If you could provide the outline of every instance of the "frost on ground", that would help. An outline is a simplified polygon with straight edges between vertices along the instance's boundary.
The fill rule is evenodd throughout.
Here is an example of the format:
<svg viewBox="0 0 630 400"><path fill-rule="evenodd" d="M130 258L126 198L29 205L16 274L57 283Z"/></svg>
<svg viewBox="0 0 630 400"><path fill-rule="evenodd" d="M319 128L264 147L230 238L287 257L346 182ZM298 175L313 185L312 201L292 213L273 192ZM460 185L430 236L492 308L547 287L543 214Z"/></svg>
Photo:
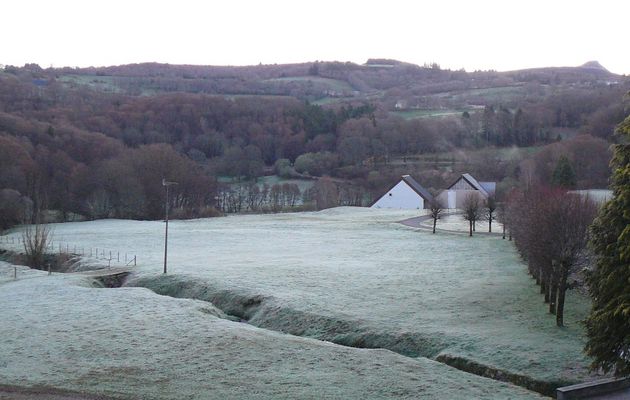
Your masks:
<svg viewBox="0 0 630 400"><path fill-rule="evenodd" d="M213 399L251 398L262 399L289 398L315 399L324 398L354 399L375 398L522 399L539 397L521 388L465 373L440 363L423 358L413 359L385 350L356 349L316 340L286 335L221 318L222 313L207 302L161 296L142 288L97 289L88 278L77 275L46 275L35 273L27 278L0 282L0 371L0 385L41 386L128 399ZM3 277L10 267L4 264L0 268Z"/></svg>
<svg viewBox="0 0 630 400"><path fill-rule="evenodd" d="M537 287L510 243L497 237L435 234L406 227L396 222L419 215L417 211L400 211L353 208L338 208L321 212L267 215L254 215L172 222L169 226L169 277L162 277L164 223L109 220L55 225L55 239L77 246L114 249L138 255L136 285L147 286L163 294L209 300L226 312L241 316L257 326L359 347L382 347L405 355L466 361L554 386L577 382L586 378L588 361L582 354L584 339L580 321L587 314L588 300L572 292L568 294L564 329L556 328L553 316L547 313Z"/></svg>
<svg viewBox="0 0 630 400"><path fill-rule="evenodd" d="M458 232L468 234L469 232L469 222L464 220L462 214L445 214L437 221L436 228L440 230L446 230L452 232ZM482 220L476 222L474 234L487 234L489 229L488 222ZM493 220L492 227L492 232L496 235L500 235L502 231L502 224L495 220ZM430 218L421 221L422 226L428 229L432 229L433 225L433 220Z"/></svg>

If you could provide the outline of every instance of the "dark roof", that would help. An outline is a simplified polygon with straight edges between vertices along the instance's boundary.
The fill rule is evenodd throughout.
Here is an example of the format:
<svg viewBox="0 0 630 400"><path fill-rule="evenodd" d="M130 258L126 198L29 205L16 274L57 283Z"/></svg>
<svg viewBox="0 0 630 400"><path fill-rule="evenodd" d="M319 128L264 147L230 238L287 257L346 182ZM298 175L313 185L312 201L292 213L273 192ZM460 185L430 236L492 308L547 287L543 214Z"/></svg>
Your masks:
<svg viewBox="0 0 630 400"><path fill-rule="evenodd" d="M409 175L403 175L402 180L406 182L409 186L425 200L429 202L433 201L433 196L431 195L429 191L422 186L413 178Z"/></svg>
<svg viewBox="0 0 630 400"><path fill-rule="evenodd" d="M464 173L464 174L449 186L447 190L452 188L460 179L464 179L467 183L475 189L481 192L486 196L490 196L487 190L471 175L467 173ZM485 185L492 184L489 182L484 182Z"/></svg>
<svg viewBox="0 0 630 400"><path fill-rule="evenodd" d="M401 180L403 181L410 187L427 202L431 202L433 199L433 197L428 190L427 190L422 186L414 179L409 175L403 175ZM396 181L385 193L390 192L394 187L400 183L400 181ZM370 205L370 208L379 201L383 196L381 196L374 200Z"/></svg>

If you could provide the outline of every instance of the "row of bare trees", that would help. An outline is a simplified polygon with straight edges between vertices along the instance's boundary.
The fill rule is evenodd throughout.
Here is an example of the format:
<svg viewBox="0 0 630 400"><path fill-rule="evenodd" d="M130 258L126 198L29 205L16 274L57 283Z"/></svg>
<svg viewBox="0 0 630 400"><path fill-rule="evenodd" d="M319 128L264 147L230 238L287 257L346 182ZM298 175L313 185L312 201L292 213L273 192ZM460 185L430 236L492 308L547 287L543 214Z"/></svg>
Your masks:
<svg viewBox="0 0 630 400"><path fill-rule="evenodd" d="M587 197L556 188L533 187L525 191L512 192L507 203L504 221L514 238L516 247L528 265L529 271L538 284L551 313L556 315L557 326L563 326L565 298L569 277L588 256L586 247L589 234L589 227L597 214L597 206Z"/></svg>
<svg viewBox="0 0 630 400"><path fill-rule="evenodd" d="M462 206L462 218L469 223L469 236L472 236L476 228L477 221L488 221L488 231L492 233L492 222L497 219L497 212L498 206L495 195L492 195L482 200L476 191L466 196ZM435 196L429 205L429 214L433 222L433 227L432 232L435 233L438 219L440 219L444 211L445 206L439 198Z"/></svg>
<svg viewBox="0 0 630 400"><path fill-rule="evenodd" d="M276 212L288 207L294 207L299 204L301 204L302 194L297 184L293 183L274 184L272 185L267 184L259 185L254 182L249 182L245 184L231 185L224 185L219 187L217 199L217 206L222 212L231 213L238 213L246 210L251 211L271 211Z"/></svg>
<svg viewBox="0 0 630 400"><path fill-rule="evenodd" d="M329 177L324 177L317 180L311 188L301 191L297 184L288 182L270 185L266 183L260 185L253 181L241 184L224 184L219 186L217 198L217 208L224 213L236 213L245 211L258 212L277 212L299 206L308 209L322 209L339 206L362 206L366 203L368 196L365 189L360 186L334 180Z"/></svg>

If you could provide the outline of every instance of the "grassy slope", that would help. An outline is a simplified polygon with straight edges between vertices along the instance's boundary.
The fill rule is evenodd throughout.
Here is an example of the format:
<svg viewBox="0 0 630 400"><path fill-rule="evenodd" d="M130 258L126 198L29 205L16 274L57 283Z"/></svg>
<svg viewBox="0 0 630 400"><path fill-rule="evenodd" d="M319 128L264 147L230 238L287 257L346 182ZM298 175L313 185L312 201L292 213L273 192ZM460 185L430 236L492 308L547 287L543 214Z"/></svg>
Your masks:
<svg viewBox="0 0 630 400"><path fill-rule="evenodd" d="M323 84L327 86L332 90L343 92L351 92L355 90L345 81L327 78L312 76L300 76L296 77L285 77L281 78L269 79L262 82L289 82L289 83L293 82L304 83L308 84L310 82Z"/></svg>
<svg viewBox="0 0 630 400"><path fill-rule="evenodd" d="M441 117L457 115L461 115L465 110L443 110L445 109L437 110L420 109L416 110L394 111L390 114L396 115L408 120L413 119L430 118Z"/></svg>
<svg viewBox="0 0 630 400"><path fill-rule="evenodd" d="M315 399L326 398L362 399L367 398L531 399L539 397L520 388L467 374L428 359L410 359L385 350L366 350L343 347L329 343L272 332L217 317L220 313L207 303L160 296L141 288L105 289L92 288L86 278L75 276L47 276L41 271L15 281L5 279L0 285L0 319L10 322L0 325L0 383L23 386L43 386L130 399L206 399L249 398L264 399L287 398ZM6 275L8 267L0 264L0 277Z"/></svg>
<svg viewBox="0 0 630 400"><path fill-rule="evenodd" d="M85 75L64 75L57 78L61 82L72 86L75 85L85 85L97 90L108 92L120 92L121 90L116 84L114 80L116 78L109 76Z"/></svg>
<svg viewBox="0 0 630 400"><path fill-rule="evenodd" d="M539 381L562 383L575 382L585 378L587 361L582 354L583 332L580 322L588 307L588 299L569 293L565 329L555 328L553 317L547 313L537 288L510 243L497 238L436 235L415 232L394 222L417 213L341 208L323 212L261 216L237 216L217 219L174 222L170 225L169 252L172 274L189 277L199 288L176 287L164 289L178 295L209 296L218 303L227 304L236 297L259 298L262 303L251 317L252 323L274 329L348 344L390 348L403 354L433 357L444 355L461 357L508 372L527 375ZM141 275L151 279L159 274L161 262L162 224L158 222L97 221L93 222L57 225L55 235L73 244L115 248L139 254Z"/></svg>

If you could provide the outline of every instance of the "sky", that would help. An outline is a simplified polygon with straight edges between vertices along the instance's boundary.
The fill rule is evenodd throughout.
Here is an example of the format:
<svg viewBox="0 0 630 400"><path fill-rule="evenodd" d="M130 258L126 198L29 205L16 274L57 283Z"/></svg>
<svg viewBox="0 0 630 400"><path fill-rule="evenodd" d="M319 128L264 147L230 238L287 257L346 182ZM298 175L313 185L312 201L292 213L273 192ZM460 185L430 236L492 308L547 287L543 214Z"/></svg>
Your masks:
<svg viewBox="0 0 630 400"><path fill-rule="evenodd" d="M26 63L36 63L43 67L85 67L147 62L207 65L241 65L287 63L315 61L349 61L362 64L369 58L390 58L421 65L436 62L443 68L474 70L494 69L499 71L548 66L576 66L595 59L612 72L630 75L629 31L627 19L630 14L630 0L571 1L561 0L502 0L363 1L343 0L224 0L220 1L166 0L100 0L15 0L2 3L2 34L0 41L0 64L21 66Z"/></svg>

